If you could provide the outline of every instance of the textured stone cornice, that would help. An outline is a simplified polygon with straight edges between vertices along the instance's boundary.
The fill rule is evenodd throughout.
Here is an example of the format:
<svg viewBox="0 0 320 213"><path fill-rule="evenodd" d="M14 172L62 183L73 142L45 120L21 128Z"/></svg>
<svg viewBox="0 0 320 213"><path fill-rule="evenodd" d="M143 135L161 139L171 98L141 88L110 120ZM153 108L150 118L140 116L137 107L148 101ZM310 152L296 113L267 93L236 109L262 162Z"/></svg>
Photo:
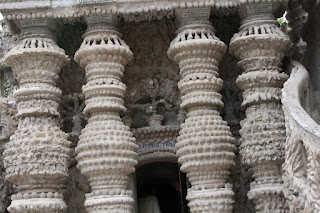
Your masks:
<svg viewBox="0 0 320 213"><path fill-rule="evenodd" d="M174 17L174 10L181 8L186 8L211 7L215 14L223 15L236 13L239 0L203 0L197 1L191 0L187 1L177 0L156 1L146 0L135 0L131 1L125 0L111 1L107 0L95 1L84 1L68 0L61 1L57 0L50 1L42 0L36 0L32 1L0 1L0 10L11 29L15 32L16 27L14 21L19 20L25 20L37 18L44 18L57 19L63 22L71 22L87 15L100 15L111 14L118 15L123 21L134 22L157 20Z"/></svg>

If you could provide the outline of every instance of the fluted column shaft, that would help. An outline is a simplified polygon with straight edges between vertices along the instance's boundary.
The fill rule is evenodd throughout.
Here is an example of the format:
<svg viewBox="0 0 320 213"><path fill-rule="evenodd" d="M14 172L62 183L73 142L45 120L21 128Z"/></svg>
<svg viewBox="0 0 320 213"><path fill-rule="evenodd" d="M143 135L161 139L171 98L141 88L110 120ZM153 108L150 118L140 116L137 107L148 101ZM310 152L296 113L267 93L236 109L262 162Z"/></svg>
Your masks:
<svg viewBox="0 0 320 213"><path fill-rule="evenodd" d="M230 185L226 183L229 173L229 169L234 163L234 140L231 134L230 129L220 115L218 109L223 106L222 97L218 92L222 87L223 81L219 78L218 69L218 64L226 50L226 45L215 36L213 27L207 21L183 26L178 30L177 36L172 42L168 51L169 57L179 64L180 72L182 78L178 85L182 98L181 108L187 110L187 117L185 121L181 126L181 130L176 144L178 159L181 164L181 170L186 173L192 186L188 191L187 198L191 212L193 213L202 212L232 212L233 206L233 192Z"/></svg>
<svg viewBox="0 0 320 213"><path fill-rule="evenodd" d="M237 79L236 83L243 91L243 101L242 105L246 108L246 117L241 123L241 138L240 153L242 157L242 162L249 167L254 179L247 197L255 203L257 212L263 213L286 212L286 203L283 194L283 186L281 169L284 158L284 143L286 139L284 119L281 103L281 89L287 78L286 74L281 71L282 60L290 47L290 39L280 29L276 20L272 15L272 2L267 3L261 3L245 4L248 15L244 20L239 33L235 34L231 41L230 48L230 52L240 60L238 64L242 67L244 71ZM250 13L250 7L255 8L264 8L258 13Z"/></svg>
<svg viewBox="0 0 320 213"><path fill-rule="evenodd" d="M89 24L87 31L83 36L84 40L80 48L75 55L75 60L85 69L87 80L87 84L82 87L86 105L84 112L89 118L87 126L83 129L76 150L78 163L78 167L84 175L88 178L92 191L86 195L85 207L89 213L104 212L111 212L132 213L133 204L132 191L127 190L128 180L128 175L135 171L137 152L138 147L135 143L135 139L127 126L123 124L120 113L125 111L123 98L125 93L126 87L121 81L126 63L132 58L132 53L129 48L121 38L119 33L116 28L102 23L98 24Z"/></svg>
<svg viewBox="0 0 320 213"><path fill-rule="evenodd" d="M4 165L6 169L6 178L17 184L18 190L18 194L12 196L12 202L8 209L10 213L30 212L35 213L53 212L58 213L65 212L66 206L61 191L65 186L66 181L68 174L69 142L65 133L60 130L58 123L58 119L59 113L57 109L60 102L61 90L56 87L56 81L61 68L68 60L63 50L57 46L51 33L48 27L50 20L36 20L38 26L29 26L22 28L18 44L8 53L5 59L5 63L11 67L19 82L20 88L14 93L17 105L19 122L17 131L11 136L10 141L6 146L4 154Z"/></svg>

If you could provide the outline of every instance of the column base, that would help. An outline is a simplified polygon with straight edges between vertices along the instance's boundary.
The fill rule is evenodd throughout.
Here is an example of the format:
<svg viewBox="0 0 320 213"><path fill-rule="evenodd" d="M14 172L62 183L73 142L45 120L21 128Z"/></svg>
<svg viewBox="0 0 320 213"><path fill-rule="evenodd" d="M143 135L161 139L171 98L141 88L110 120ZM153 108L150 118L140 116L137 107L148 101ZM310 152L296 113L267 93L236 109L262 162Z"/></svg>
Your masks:
<svg viewBox="0 0 320 213"><path fill-rule="evenodd" d="M91 197L86 199L85 204L86 209L88 213L132 213L134 200L131 196L125 195L118 195L114 196L106 195L100 195L102 196L97 196Z"/></svg>
<svg viewBox="0 0 320 213"><path fill-rule="evenodd" d="M192 188L188 190L187 200L190 201L188 205L190 209L190 212L195 213L231 213L233 209L234 199L234 192L233 192L231 187L227 186L229 187L223 188L208 189L196 190L192 189Z"/></svg>
<svg viewBox="0 0 320 213"><path fill-rule="evenodd" d="M11 204L8 208L9 213L65 213L67 206L62 198L31 198L29 199L13 200Z"/></svg>
<svg viewBox="0 0 320 213"><path fill-rule="evenodd" d="M254 186L253 187L251 183L251 188L249 192L248 193L248 198L254 202L256 206L256 212L259 213L289 213L289 209L287 205L286 200L283 194L283 185L281 184L277 184L273 185L269 183L269 184Z"/></svg>

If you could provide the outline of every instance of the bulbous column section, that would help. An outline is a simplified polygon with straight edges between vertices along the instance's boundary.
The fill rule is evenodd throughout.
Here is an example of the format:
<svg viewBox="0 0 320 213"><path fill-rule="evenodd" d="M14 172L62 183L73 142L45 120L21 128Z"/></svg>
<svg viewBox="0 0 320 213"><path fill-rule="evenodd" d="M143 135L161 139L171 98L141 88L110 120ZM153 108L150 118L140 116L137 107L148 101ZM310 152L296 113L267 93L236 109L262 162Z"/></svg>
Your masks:
<svg viewBox="0 0 320 213"><path fill-rule="evenodd" d="M69 149L70 143L67 139L67 135L60 130L58 122L59 113L57 109L60 102L61 90L56 87L56 81L61 68L68 60L63 50L57 46L51 33L47 26L53 26L50 20L29 20L21 21L22 30L18 44L7 55L4 62L11 67L19 82L20 87L14 94L17 104L19 122L17 130L8 143L4 152L4 165L6 169L6 178L11 181L17 184L18 190L18 194L12 195L12 202L8 209L10 213L24 213L28 212L37 213L64 213L67 206L64 201L61 191L65 186L68 174L68 169ZM35 25L29 24L36 23Z"/></svg>
<svg viewBox="0 0 320 213"><path fill-rule="evenodd" d="M283 193L282 171L282 164L284 161L284 144L286 139L284 114L283 114L281 102L281 89L287 78L286 74L281 71L282 61L291 44L289 38L280 29L277 22L272 14L272 9L277 6L272 2L262 2L260 3L248 3L242 5L243 11L246 15L239 33L235 34L231 41L230 48L230 52L240 60L238 64L243 68L244 72L237 79L236 83L243 91L243 101L242 105L246 108L246 117L241 123L241 139L240 152L243 164L247 165L252 173L254 180L251 184L251 186L248 196L256 205L257 212L262 213L287 212L286 203Z"/></svg>
<svg viewBox="0 0 320 213"><path fill-rule="evenodd" d="M78 163L78 167L84 175L88 178L92 191L86 195L85 207L89 213L99 213L103 212L114 213L132 213L133 204L132 191L127 189L129 174L135 171L137 152L138 147L135 143L135 139L127 126L123 124L120 113L125 111L123 98L127 87L121 81L126 64L132 57L132 53L129 48L121 38L117 29L105 23L95 23L100 17L92 18L87 16L88 24L87 32L83 36L84 40L80 48L75 55L75 59L81 66L85 68L87 84L82 87L86 105L84 112L89 118L87 126L83 129L76 150ZM90 22L92 19L94 23Z"/></svg>
<svg viewBox="0 0 320 213"><path fill-rule="evenodd" d="M192 213L232 212L234 200L233 199L234 194L231 185L226 183L228 177L230 173L229 169L234 163L235 150L234 139L231 134L230 129L220 115L218 109L223 106L222 97L218 92L222 87L223 81L219 78L218 69L218 64L226 50L226 45L215 36L214 29L207 20L187 23L178 29L177 36L172 42L168 51L168 56L178 64L180 68L180 73L182 78L178 85L182 98L181 108L187 110L187 117L185 121L181 126L181 130L176 144L178 160L181 165L181 170L186 173L191 183L192 187L188 189L187 199Z"/></svg>

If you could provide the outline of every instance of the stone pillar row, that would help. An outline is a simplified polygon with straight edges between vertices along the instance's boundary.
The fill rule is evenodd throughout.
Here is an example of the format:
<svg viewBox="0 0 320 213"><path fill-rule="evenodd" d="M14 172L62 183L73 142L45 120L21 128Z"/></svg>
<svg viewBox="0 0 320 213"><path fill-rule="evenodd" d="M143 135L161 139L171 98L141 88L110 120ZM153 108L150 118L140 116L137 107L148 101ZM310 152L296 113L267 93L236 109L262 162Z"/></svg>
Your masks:
<svg viewBox="0 0 320 213"><path fill-rule="evenodd" d="M180 69L181 79L178 85L182 98L181 108L187 110L187 117L185 121L181 126L181 130L176 144L178 160L181 165L181 170L186 173L192 186L188 191L187 195L188 205L192 213L232 212L234 200L234 195L231 184L227 184L227 179L230 173L229 170L234 163L235 150L234 139L231 134L229 126L227 126L227 122L222 119L218 110L223 106L222 97L218 92L222 87L223 82L218 73L218 64L225 53L226 49L226 45L215 36L214 29L208 20L210 12L210 8L187 8L179 10L181 24L176 37L171 43L168 52L168 56L178 64Z"/></svg>
<svg viewBox="0 0 320 213"><path fill-rule="evenodd" d="M127 190L129 174L134 173L137 162L137 151L138 147L132 134L129 127L123 124L120 114L126 110L124 106L124 95L127 87L120 81L125 70L124 66L131 60L133 55L126 43L121 39L121 35L114 26L117 18L108 15L104 16L86 16L88 27L86 32L83 36L83 42L80 48L75 55L75 59L85 70L87 81L86 85L82 87L86 105L84 112L89 118L88 123L82 131L76 149L78 164L77 166L88 179L91 187L91 192L86 194L85 207L88 213L100 213L104 212L113 213L132 213L134 200L132 197L132 191Z"/></svg>
<svg viewBox="0 0 320 213"><path fill-rule="evenodd" d="M280 29L277 22L272 14L279 6L279 1L262 1L258 3L247 3L244 1L240 7L240 13L243 18L239 33L235 34L230 43L230 52L240 60L238 64L244 71L236 80L237 85L243 90L243 102L242 104L245 108L246 117L241 123L241 138L240 153L242 157L242 164L248 166L254 180L251 184L250 190L247 196L256 204L256 211L260 213L278 213L288 212L285 198L283 192L282 169L282 164L284 161L284 147L286 138L285 129L285 121L281 103L281 89L287 78L287 74L283 73L281 68L282 64L282 60L289 49L291 44L289 38Z"/></svg>
<svg viewBox="0 0 320 213"><path fill-rule="evenodd" d="M60 102L61 90L55 85L61 68L68 60L63 49L58 47L54 40L55 39L49 27L53 27L54 23L45 19L29 21L20 21L21 29L18 43L6 56L5 61L6 65L11 67L18 80L20 87L14 94L17 105L18 128L14 135L10 137L10 141L6 146L3 154L4 158L4 166L6 170L6 178L17 185L18 193L11 196L12 202L8 209L10 213L23 213L27 212L38 213L50 212L61 213L65 212L67 206L63 200L63 196L61 191L65 186L68 175L68 169L69 149L70 143L67 139L67 134L61 131L58 124L58 119L59 115L58 108Z"/></svg>
<svg viewBox="0 0 320 213"><path fill-rule="evenodd" d="M5 63L12 68L20 84L20 89L15 92L18 110L19 126L15 134L11 137L4 153L4 163L8 179L17 184L19 192L12 196L12 202L9 208L10 213L31 212L35 213L52 212L59 213L65 212L66 208L61 191L65 186L68 168L69 148L70 144L67 140L67 135L60 130L58 124L59 113L57 109L60 102L61 90L55 86L60 69L68 60L63 50L58 47L50 30L53 25L50 20L40 19L33 22L26 20L20 22L21 30L18 45L7 54ZM176 11L180 24L176 37L171 43L167 55L178 64L180 69L181 79L178 85L182 98L181 108L187 111L187 117L181 128L176 147L182 171L186 173L192 186L188 191L187 199L192 213L232 212L234 201L232 187L227 181L230 167L234 165L235 145L230 129L220 115L219 110L223 106L222 97L219 92L224 82L219 77L218 65L226 50L226 45L215 36L214 29L209 21L210 8L181 8ZM133 55L115 26L117 18L111 15L86 15L88 27L79 50L75 53L75 59L85 70L87 82L83 87L86 105L84 112L89 118L87 126L83 129L76 150L79 170L88 178L92 191L86 195L85 208L88 213L130 213L133 209L132 191L127 189L129 174L135 171L138 146L129 128L123 124L120 114L126 111L123 98L127 87L121 82L126 65ZM246 119L241 122L241 152L243 163L249 167L254 179L248 197L254 201L258 213L287 212L282 186L281 168L284 158L284 148L285 134L284 117L281 107L281 87L288 76L281 71L282 60L285 54L290 48L290 40L279 28L271 13L280 2L262 1L252 3L242 2L240 6L240 14L244 17L240 32L234 35L230 45L230 52L240 60L239 64L245 71L237 78L237 84L243 91L243 105L246 109Z"/></svg>

